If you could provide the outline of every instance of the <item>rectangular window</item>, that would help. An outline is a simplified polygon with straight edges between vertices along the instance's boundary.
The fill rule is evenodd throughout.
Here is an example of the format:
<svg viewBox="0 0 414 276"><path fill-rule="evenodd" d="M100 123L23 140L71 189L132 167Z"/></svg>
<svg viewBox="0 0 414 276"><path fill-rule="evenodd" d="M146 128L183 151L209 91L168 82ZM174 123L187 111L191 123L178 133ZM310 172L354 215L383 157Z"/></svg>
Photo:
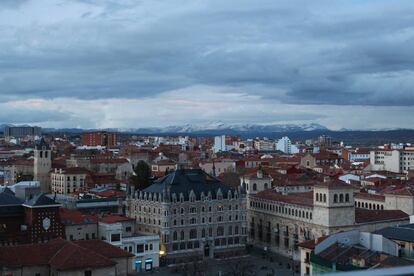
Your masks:
<svg viewBox="0 0 414 276"><path fill-rule="evenodd" d="M137 253L143 253L144 251L144 245L142 244L138 244L137 247Z"/></svg>
<svg viewBox="0 0 414 276"><path fill-rule="evenodd" d="M120 241L121 235L119 234L111 234L111 242L115 242Z"/></svg>

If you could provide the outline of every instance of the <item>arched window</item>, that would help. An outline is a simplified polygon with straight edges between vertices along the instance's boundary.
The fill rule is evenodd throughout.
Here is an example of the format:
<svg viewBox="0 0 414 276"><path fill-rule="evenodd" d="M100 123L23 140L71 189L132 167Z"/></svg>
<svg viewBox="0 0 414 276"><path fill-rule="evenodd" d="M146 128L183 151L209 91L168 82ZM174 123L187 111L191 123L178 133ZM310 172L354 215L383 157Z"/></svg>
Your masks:
<svg viewBox="0 0 414 276"><path fill-rule="evenodd" d="M173 236L173 240L177 240L178 236L177 238L177 233L178 232L174 231Z"/></svg>
<svg viewBox="0 0 414 276"><path fill-rule="evenodd" d="M323 194L323 202L327 203L326 202L326 194Z"/></svg>
<svg viewBox="0 0 414 276"><path fill-rule="evenodd" d="M384 206L382 204L381 206L381 210L384 210Z"/></svg>
<svg viewBox="0 0 414 276"><path fill-rule="evenodd" d="M256 191L257 189L257 184L255 182L253 185L253 191Z"/></svg>
<svg viewBox="0 0 414 276"><path fill-rule="evenodd" d="M181 231L180 238L182 240L184 240L184 231Z"/></svg>
<svg viewBox="0 0 414 276"><path fill-rule="evenodd" d="M345 196L345 202L349 202L350 201L348 192Z"/></svg>
<svg viewBox="0 0 414 276"><path fill-rule="evenodd" d="M316 201L319 201L319 193L316 193Z"/></svg>
<svg viewBox="0 0 414 276"><path fill-rule="evenodd" d="M239 234L239 230L238 226L235 226L234 233L235 235Z"/></svg>
<svg viewBox="0 0 414 276"><path fill-rule="evenodd" d="M378 203L377 206L377 210L381 209L380 208Z"/></svg>
<svg viewBox="0 0 414 276"><path fill-rule="evenodd" d="M340 203L344 202L344 195L342 194L340 194L339 198L339 202L342 202Z"/></svg>
<svg viewBox="0 0 414 276"><path fill-rule="evenodd" d="M205 229L202 229L202 238L205 238L206 237L206 233Z"/></svg>
<svg viewBox="0 0 414 276"><path fill-rule="evenodd" d="M369 203L369 209L372 209L372 205L373 204Z"/></svg>
<svg viewBox="0 0 414 276"><path fill-rule="evenodd" d="M338 195L336 194L334 194L334 203L337 203L338 201Z"/></svg>

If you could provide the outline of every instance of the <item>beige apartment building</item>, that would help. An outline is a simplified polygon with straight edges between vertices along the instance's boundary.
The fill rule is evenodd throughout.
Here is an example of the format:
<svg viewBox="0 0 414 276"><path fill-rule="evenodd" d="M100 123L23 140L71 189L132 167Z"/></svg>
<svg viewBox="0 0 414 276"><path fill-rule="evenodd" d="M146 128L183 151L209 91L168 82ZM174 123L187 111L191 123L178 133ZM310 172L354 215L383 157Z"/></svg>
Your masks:
<svg viewBox="0 0 414 276"><path fill-rule="evenodd" d="M89 171L83 168L79 168L73 167L74 168L56 169L52 172L50 176L51 182L51 187L52 193L64 194L68 194L73 193L84 191L87 187L86 178L89 173Z"/></svg>

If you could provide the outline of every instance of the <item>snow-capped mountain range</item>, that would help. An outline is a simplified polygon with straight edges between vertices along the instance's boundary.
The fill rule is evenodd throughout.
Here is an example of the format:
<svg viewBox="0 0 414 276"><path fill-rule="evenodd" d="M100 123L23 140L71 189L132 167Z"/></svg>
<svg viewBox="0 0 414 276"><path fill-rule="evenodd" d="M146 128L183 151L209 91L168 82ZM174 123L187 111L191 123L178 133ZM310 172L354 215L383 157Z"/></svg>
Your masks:
<svg viewBox="0 0 414 276"><path fill-rule="evenodd" d="M221 122L211 122L213 123L199 124L188 124L176 126L159 127L155 127L131 129L132 128L126 129L127 128L117 130L121 132L140 133L145 133L149 134L154 133L195 133L218 132L225 132L234 133L238 132L242 133L247 132L255 132L260 133L264 132L268 133L275 132L286 132L307 131L324 130L328 130L327 128L319 124L314 123L304 124L228 124Z"/></svg>

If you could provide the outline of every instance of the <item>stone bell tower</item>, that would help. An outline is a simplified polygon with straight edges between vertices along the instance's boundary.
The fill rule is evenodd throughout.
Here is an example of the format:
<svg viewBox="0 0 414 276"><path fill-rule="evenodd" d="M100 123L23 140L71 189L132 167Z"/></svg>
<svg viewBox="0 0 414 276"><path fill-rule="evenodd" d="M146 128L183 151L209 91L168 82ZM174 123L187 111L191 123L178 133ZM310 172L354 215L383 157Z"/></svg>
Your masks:
<svg viewBox="0 0 414 276"><path fill-rule="evenodd" d="M313 193L314 199L314 203L313 220L315 224L323 225L323 226L331 228L347 226L351 226L355 224L355 209L353 192L354 194L354 188L350 185L336 179L332 180L329 179L315 185Z"/></svg>
<svg viewBox="0 0 414 276"><path fill-rule="evenodd" d="M40 182L40 186L42 193L46 193L50 192L50 172L52 164L51 151L49 144L42 138L39 143L35 144L34 155L34 180Z"/></svg>

